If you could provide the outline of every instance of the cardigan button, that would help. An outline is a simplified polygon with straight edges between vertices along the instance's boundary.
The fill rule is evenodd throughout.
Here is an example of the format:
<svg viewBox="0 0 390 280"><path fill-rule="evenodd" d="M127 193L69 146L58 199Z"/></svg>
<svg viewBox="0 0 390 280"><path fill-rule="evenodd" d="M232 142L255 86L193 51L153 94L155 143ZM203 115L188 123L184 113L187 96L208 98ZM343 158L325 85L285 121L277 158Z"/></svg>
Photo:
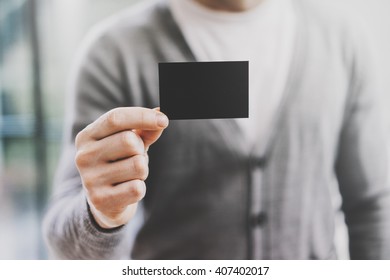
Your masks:
<svg viewBox="0 0 390 280"><path fill-rule="evenodd" d="M257 214L256 214L251 217L251 226L254 227L261 227L265 225L268 219L268 217L266 213L265 212L261 212Z"/></svg>

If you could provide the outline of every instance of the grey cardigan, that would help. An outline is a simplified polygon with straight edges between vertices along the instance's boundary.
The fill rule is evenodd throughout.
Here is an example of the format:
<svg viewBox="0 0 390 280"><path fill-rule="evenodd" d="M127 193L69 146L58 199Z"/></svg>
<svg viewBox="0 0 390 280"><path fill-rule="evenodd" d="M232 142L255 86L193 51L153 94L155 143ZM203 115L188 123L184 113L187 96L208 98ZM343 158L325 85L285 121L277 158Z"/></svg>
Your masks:
<svg viewBox="0 0 390 280"><path fill-rule="evenodd" d="M338 206L334 193L340 193L350 240L350 253L352 258L373 259L390 258L390 196L388 183L387 138L378 91L365 40L360 40L360 30L341 15L305 0L294 0L298 21L297 36L289 80L285 88L284 98L273 124L273 133L261 136L268 142L266 150L247 148L241 132L235 120L207 120L173 121L160 139L150 150L150 175L147 181L147 194L143 202L145 210L145 221L137 236L133 249L128 244L130 224L113 230L103 230L97 226L90 214L74 162L74 137L78 132L105 112L118 106L142 106L152 108L158 106L158 87L157 62L194 61L194 57L164 1L154 2L142 9L125 11L109 20L92 33L79 57L70 92L72 101L69 112L66 141L51 203L44 222L44 231L49 248L56 258L83 259L119 259L132 257L138 259L319 259L336 258L334 241L335 217Z"/></svg>

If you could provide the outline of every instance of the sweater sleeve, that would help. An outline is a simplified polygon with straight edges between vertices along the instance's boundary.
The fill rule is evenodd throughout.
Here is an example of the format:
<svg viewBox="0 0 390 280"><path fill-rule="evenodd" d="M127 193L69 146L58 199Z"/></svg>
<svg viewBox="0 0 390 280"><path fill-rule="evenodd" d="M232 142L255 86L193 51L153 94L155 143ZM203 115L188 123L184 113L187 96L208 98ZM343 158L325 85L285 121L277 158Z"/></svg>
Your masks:
<svg viewBox="0 0 390 280"><path fill-rule="evenodd" d="M46 242L52 258L69 259L117 259L130 258L130 247L127 232L130 225L111 230L104 230L97 225L89 211L82 185L80 176L74 162L75 153L74 140L78 132L108 110L120 106L125 106L128 101L125 96L126 90L123 85L124 81L122 74L119 51L115 49L115 45L109 37L101 32L96 32L88 40L77 60L72 77L69 97L70 101L67 108L65 139L59 166L57 170L52 198L47 211L43 227Z"/></svg>
<svg viewBox="0 0 390 280"><path fill-rule="evenodd" d="M362 34L356 34L346 52L349 56L349 67L351 75L350 93L344 125L341 134L336 169L340 190L343 200L343 210L345 214L349 235L350 255L352 259L390 259L390 192L388 176L389 170L388 134L381 93L378 85L373 62L369 46L365 44L368 40L361 38Z"/></svg>

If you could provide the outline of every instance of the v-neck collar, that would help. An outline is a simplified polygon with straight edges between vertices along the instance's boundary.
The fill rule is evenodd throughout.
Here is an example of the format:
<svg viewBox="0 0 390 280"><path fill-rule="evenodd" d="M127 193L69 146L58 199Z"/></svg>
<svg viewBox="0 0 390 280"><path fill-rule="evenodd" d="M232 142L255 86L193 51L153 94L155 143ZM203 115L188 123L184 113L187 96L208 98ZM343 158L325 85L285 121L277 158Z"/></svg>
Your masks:
<svg viewBox="0 0 390 280"><path fill-rule="evenodd" d="M251 147L246 146L243 133L236 119L229 119L223 120L223 128L219 129L229 131L234 134L225 141L230 142L235 149L231 149L240 160L244 155L249 158L260 159L265 162L270 158L275 141L279 131L282 126L287 107L294 97L295 89L299 80L299 74L304 64L304 48L306 40L304 30L305 26L303 13L300 7L300 1L293 1L292 5L296 18L296 28L295 32L293 56L290 65L286 85L283 91L282 96L273 118L271 126L270 132L265 141L265 145L256 144ZM161 1L163 22L168 23L167 30L177 43L183 54L187 62L196 62L197 60L195 56L178 25L175 21L173 15L168 6L167 1ZM220 135L229 135L225 132ZM238 146L237 143L244 143ZM218 121L217 125L222 123Z"/></svg>

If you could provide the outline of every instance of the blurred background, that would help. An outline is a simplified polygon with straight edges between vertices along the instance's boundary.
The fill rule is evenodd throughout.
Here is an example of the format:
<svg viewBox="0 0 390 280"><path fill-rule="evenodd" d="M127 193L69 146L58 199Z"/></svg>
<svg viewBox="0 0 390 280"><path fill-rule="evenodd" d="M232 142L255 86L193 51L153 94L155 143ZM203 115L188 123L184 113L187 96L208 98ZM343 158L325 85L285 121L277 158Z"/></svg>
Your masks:
<svg viewBox="0 0 390 280"><path fill-rule="evenodd" d="M43 259L47 258L40 232L42 215L49 197L53 175L58 160L61 144L65 95L71 62L83 37L92 25L113 13L140 0L0 0L0 259ZM380 67L387 103L390 107L390 15L390 0L325 0L356 14L365 21L369 29Z"/></svg>

